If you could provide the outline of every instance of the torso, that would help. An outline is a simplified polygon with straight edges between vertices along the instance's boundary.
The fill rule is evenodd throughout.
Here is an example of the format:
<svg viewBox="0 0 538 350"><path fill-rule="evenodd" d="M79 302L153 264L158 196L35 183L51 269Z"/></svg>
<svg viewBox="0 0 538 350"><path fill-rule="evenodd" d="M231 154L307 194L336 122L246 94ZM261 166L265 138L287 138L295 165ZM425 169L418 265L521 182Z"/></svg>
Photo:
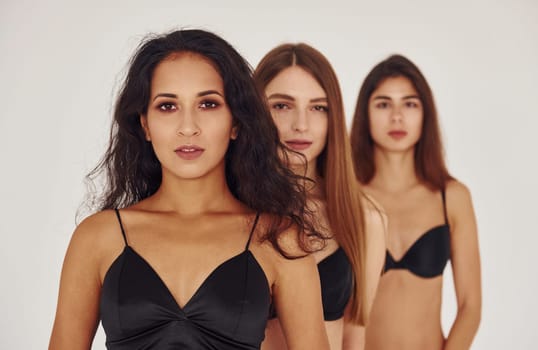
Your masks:
<svg viewBox="0 0 538 350"><path fill-rule="evenodd" d="M444 341L440 320L442 285L442 270L446 261L435 262L435 266L420 266L426 264L431 264L427 251L419 251L424 248L435 249L441 252L445 252L447 242L445 238L449 228L445 222L442 197L440 191L432 191L421 185L417 185L402 193L388 193L378 188L366 186L365 191L379 201L388 215L387 260L385 267L390 267L381 277L366 333L366 349L395 349L431 350L441 349Z"/></svg>
<svg viewBox="0 0 538 350"><path fill-rule="evenodd" d="M210 214L188 218L181 218L171 213L155 212L135 208L120 211L128 246L124 242L118 222L111 221L111 229L116 235L115 244L107 244L110 248L103 255L101 270L102 281L101 314L107 338L107 346L112 349L126 349L157 342L163 342L159 348L198 348L203 344L221 349L257 349L263 337L270 296L271 286L274 280L274 250L267 244L259 243L257 230L246 250L255 214L242 212ZM219 309L220 304L232 305L230 309ZM185 335L181 337L172 335L181 332Z"/></svg>
<svg viewBox="0 0 538 350"><path fill-rule="evenodd" d="M342 258L342 251L336 239L327 239L325 247L321 250L312 253L318 266L318 271L324 268L324 265L338 263L344 270L348 270L351 274L351 265L341 266L345 264ZM286 350L286 344L278 318L274 317L269 320L266 331L266 337L262 345L262 350ZM325 324L331 350L341 350L344 327L344 318L341 316L336 319L332 314L329 320L325 319ZM325 202L318 200L312 202L316 207L316 216L320 230L327 235L333 235L330 231L325 206ZM328 305L324 304L323 306L326 317L330 313ZM321 288L324 289L324 281L321 279ZM331 286L325 285L326 290ZM339 261L330 261L337 259Z"/></svg>

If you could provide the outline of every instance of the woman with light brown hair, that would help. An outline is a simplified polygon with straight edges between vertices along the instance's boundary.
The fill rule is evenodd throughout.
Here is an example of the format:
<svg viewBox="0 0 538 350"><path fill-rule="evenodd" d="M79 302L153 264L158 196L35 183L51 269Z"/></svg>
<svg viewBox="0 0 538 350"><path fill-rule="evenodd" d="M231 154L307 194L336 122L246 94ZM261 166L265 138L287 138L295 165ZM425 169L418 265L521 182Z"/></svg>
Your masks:
<svg viewBox="0 0 538 350"><path fill-rule="evenodd" d="M373 298L382 267L384 256L384 220L378 206L362 194L354 173L341 93L336 75L330 63L320 52L308 45L302 43L279 45L264 56L255 71L254 78L260 90L265 93L268 105L278 129L281 142L289 148L288 163L292 170L313 180L309 190L309 201L307 206L316 212L320 230L330 238L323 249L313 254L317 262L320 276L325 323L332 350L361 348L363 340L362 326L367 322L369 306ZM262 349L287 349L282 330L284 321L277 318L281 311L277 308L268 324Z"/></svg>
<svg viewBox="0 0 538 350"><path fill-rule="evenodd" d="M476 223L469 189L450 175L444 161L438 120L432 92L426 80L416 65L402 55L393 55L376 65L366 77L360 90L352 126L351 141L357 176L365 191L381 203L385 209L389 220L385 266L372 309L370 321L366 329L366 349L458 350L469 349L479 324L481 308L480 264ZM451 261L458 307L457 317L446 340L441 327L442 275L448 260Z"/></svg>

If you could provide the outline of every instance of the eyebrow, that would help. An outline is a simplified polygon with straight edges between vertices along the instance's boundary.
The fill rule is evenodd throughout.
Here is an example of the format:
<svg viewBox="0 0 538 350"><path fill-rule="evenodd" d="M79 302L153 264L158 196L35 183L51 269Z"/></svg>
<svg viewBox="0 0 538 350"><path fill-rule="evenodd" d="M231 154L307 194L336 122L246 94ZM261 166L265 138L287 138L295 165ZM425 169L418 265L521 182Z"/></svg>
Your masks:
<svg viewBox="0 0 538 350"><path fill-rule="evenodd" d="M278 98L293 101L296 99L291 96L286 94L276 93L274 93L267 97L267 99L273 99Z"/></svg>
<svg viewBox="0 0 538 350"><path fill-rule="evenodd" d="M205 91L200 92L196 95L199 97L215 94L220 96L224 98L223 94L216 90L207 90Z"/></svg>
<svg viewBox="0 0 538 350"><path fill-rule="evenodd" d="M223 94L216 90L207 90L197 93L197 97L201 97L210 95L215 94L220 96L224 98ZM173 98L177 99L178 96L176 94L168 93L160 93L156 95L153 100L155 100L160 97Z"/></svg>
<svg viewBox="0 0 538 350"><path fill-rule="evenodd" d="M374 97L373 100L391 100L391 98L387 96L381 95ZM420 99L418 95L407 95L409 96L405 96L401 99L405 100L408 99Z"/></svg>
<svg viewBox="0 0 538 350"><path fill-rule="evenodd" d="M295 98L292 96L285 94L278 93L274 93L267 97L268 100L273 99L280 98L278 99L283 99L291 101L295 101ZM310 100L310 102L326 102L329 100L325 97L318 97L320 98L315 98Z"/></svg>

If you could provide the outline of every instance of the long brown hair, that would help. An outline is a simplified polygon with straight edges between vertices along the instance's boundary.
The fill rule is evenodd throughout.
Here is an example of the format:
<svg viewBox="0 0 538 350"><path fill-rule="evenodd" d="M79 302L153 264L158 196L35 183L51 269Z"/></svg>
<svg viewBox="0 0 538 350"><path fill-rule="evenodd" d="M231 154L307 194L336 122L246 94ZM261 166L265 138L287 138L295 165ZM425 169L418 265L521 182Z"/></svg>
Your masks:
<svg viewBox="0 0 538 350"><path fill-rule="evenodd" d="M372 179L376 170L374 159L374 143L370 133L370 125L368 112L369 100L372 94L382 82L388 78L397 77L405 77L412 83L418 94L423 107L423 123L421 135L415 147L414 159L416 175L420 181L435 189L444 189L447 181L453 178L448 171L445 163L438 118L432 91L424 76L415 64L402 55L392 55L376 65L365 78L360 90L358 97L351 129L351 145L357 178L363 184L369 183Z"/></svg>
<svg viewBox="0 0 538 350"><path fill-rule="evenodd" d="M367 317L365 307L365 289L364 266L365 248L364 219L360 189L353 170L353 164L345 120L343 102L340 87L335 73L330 63L319 51L304 43L297 44L285 44L278 46L265 55L254 72L254 77L260 91L264 92L266 86L283 70L291 66L299 66L313 76L324 90L327 96L328 104L328 133L326 146L317 159L316 169L318 174L324 181L323 191L326 197L328 219L330 227L335 237L345 252L353 268L354 280L351 303L351 318L353 322L365 324Z"/></svg>

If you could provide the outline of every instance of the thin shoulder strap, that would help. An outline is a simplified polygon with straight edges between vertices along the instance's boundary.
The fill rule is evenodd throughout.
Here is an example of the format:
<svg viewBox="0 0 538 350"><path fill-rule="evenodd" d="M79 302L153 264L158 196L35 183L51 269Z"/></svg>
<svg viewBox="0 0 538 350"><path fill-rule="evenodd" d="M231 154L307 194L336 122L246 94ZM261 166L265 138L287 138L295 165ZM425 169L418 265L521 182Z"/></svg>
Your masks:
<svg viewBox="0 0 538 350"><path fill-rule="evenodd" d="M259 217L259 211L256 215L252 228L250 232L249 237L247 243L245 247L245 250L248 250L249 248L250 243L258 221Z"/></svg>
<svg viewBox="0 0 538 350"><path fill-rule="evenodd" d="M119 211L118 209L114 209L119 223L122 235L126 246L128 246L128 242L127 241L126 236L122 222Z"/></svg>
<svg viewBox="0 0 538 350"><path fill-rule="evenodd" d="M445 224L448 224L448 218L446 204L446 195L445 191L447 191L443 188L441 191L442 198L443 204L443 210L444 214Z"/></svg>

